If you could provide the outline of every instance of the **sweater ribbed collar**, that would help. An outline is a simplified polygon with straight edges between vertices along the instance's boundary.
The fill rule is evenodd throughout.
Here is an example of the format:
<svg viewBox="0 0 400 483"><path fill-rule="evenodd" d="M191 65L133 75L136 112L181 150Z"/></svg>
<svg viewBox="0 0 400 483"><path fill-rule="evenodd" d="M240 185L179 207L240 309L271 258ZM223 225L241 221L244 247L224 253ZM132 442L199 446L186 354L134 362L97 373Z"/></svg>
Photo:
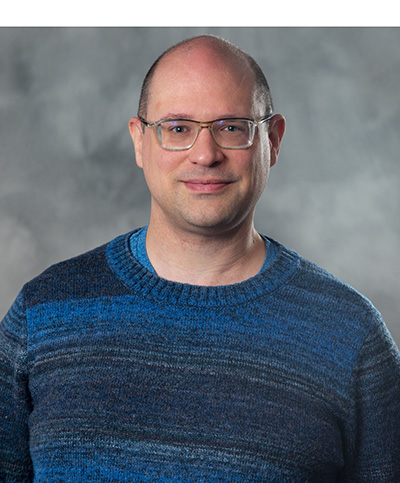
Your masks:
<svg viewBox="0 0 400 483"><path fill-rule="evenodd" d="M270 267L247 280L236 284L217 286L199 286L168 281L152 273L139 263L131 253L129 241L130 237L136 230L120 236L108 244L106 249L107 259L111 268L120 280L133 292L139 292L147 298L170 304L201 307L234 306L245 304L271 293L284 284L294 275L298 268L300 261L299 255L273 240L268 238L270 242L274 243L279 251L276 258Z"/></svg>

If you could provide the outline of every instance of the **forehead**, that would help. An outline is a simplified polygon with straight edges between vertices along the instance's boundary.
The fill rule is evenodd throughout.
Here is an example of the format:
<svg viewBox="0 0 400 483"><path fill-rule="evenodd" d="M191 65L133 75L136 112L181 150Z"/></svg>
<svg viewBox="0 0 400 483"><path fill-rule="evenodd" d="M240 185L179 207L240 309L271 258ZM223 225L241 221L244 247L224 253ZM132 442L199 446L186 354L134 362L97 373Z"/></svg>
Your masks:
<svg viewBox="0 0 400 483"><path fill-rule="evenodd" d="M262 114L259 107L256 85L255 74L245 61L225 51L214 46L207 45L194 47L190 49L181 49L166 56L160 63L156 70L151 84L148 108L149 119L152 116L166 116L170 113L186 113L192 116L203 116L201 120L209 120L213 118L229 116L257 116Z"/></svg>

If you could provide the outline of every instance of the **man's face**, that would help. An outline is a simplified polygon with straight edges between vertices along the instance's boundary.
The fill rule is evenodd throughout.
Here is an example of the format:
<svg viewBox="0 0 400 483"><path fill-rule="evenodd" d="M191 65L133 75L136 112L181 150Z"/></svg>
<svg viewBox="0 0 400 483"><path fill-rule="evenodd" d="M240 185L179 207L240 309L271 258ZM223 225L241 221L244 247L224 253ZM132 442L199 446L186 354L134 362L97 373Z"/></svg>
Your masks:
<svg viewBox="0 0 400 483"><path fill-rule="evenodd" d="M270 165L270 150L267 125L261 125L251 148L233 150L218 147L208 129L202 129L193 147L183 151L169 151L161 148L152 129L146 127L143 135L138 119L131 120L131 131L135 146L137 163L143 170L152 197L151 221L192 232L206 234L218 234L252 221L255 206L266 184ZM205 122L226 117L260 119L267 114L261 111L256 97L254 75L250 69L207 48L196 48L190 52L175 53L159 65L151 86L151 92L146 120L150 122L173 118L191 119Z"/></svg>

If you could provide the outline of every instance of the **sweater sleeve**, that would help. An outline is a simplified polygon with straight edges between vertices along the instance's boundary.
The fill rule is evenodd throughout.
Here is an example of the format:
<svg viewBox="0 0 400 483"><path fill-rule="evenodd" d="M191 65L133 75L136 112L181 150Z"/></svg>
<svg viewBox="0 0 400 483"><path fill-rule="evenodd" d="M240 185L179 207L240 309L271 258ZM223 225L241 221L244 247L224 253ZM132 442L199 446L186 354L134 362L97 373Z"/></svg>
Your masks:
<svg viewBox="0 0 400 483"><path fill-rule="evenodd" d="M26 330L25 315L22 300L22 295L20 294L0 325L0 481L4 483L25 483L33 481L32 463L29 452L29 441L28 420L31 410L26 363Z"/></svg>
<svg viewBox="0 0 400 483"><path fill-rule="evenodd" d="M352 423L348 429L349 439L351 439L351 458L346 470L346 475L339 481L394 483L400 481L400 353L383 321L379 318L378 324L373 326L368 335L359 354L352 376L353 406L351 419Z"/></svg>

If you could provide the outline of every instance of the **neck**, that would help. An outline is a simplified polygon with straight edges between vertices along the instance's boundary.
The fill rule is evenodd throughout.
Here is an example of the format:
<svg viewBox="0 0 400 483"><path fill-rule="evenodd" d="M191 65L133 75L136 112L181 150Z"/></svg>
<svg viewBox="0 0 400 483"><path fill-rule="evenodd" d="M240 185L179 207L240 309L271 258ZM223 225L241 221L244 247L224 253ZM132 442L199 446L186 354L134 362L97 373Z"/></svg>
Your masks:
<svg viewBox="0 0 400 483"><path fill-rule="evenodd" d="M184 231L164 225L161 231L156 224L150 222L147 233L146 247L149 258L157 274L162 278L176 282L207 286L227 285L241 282L257 274L265 260L265 245L263 240L254 228L253 223L248 227L244 227L219 234L212 234Z"/></svg>

